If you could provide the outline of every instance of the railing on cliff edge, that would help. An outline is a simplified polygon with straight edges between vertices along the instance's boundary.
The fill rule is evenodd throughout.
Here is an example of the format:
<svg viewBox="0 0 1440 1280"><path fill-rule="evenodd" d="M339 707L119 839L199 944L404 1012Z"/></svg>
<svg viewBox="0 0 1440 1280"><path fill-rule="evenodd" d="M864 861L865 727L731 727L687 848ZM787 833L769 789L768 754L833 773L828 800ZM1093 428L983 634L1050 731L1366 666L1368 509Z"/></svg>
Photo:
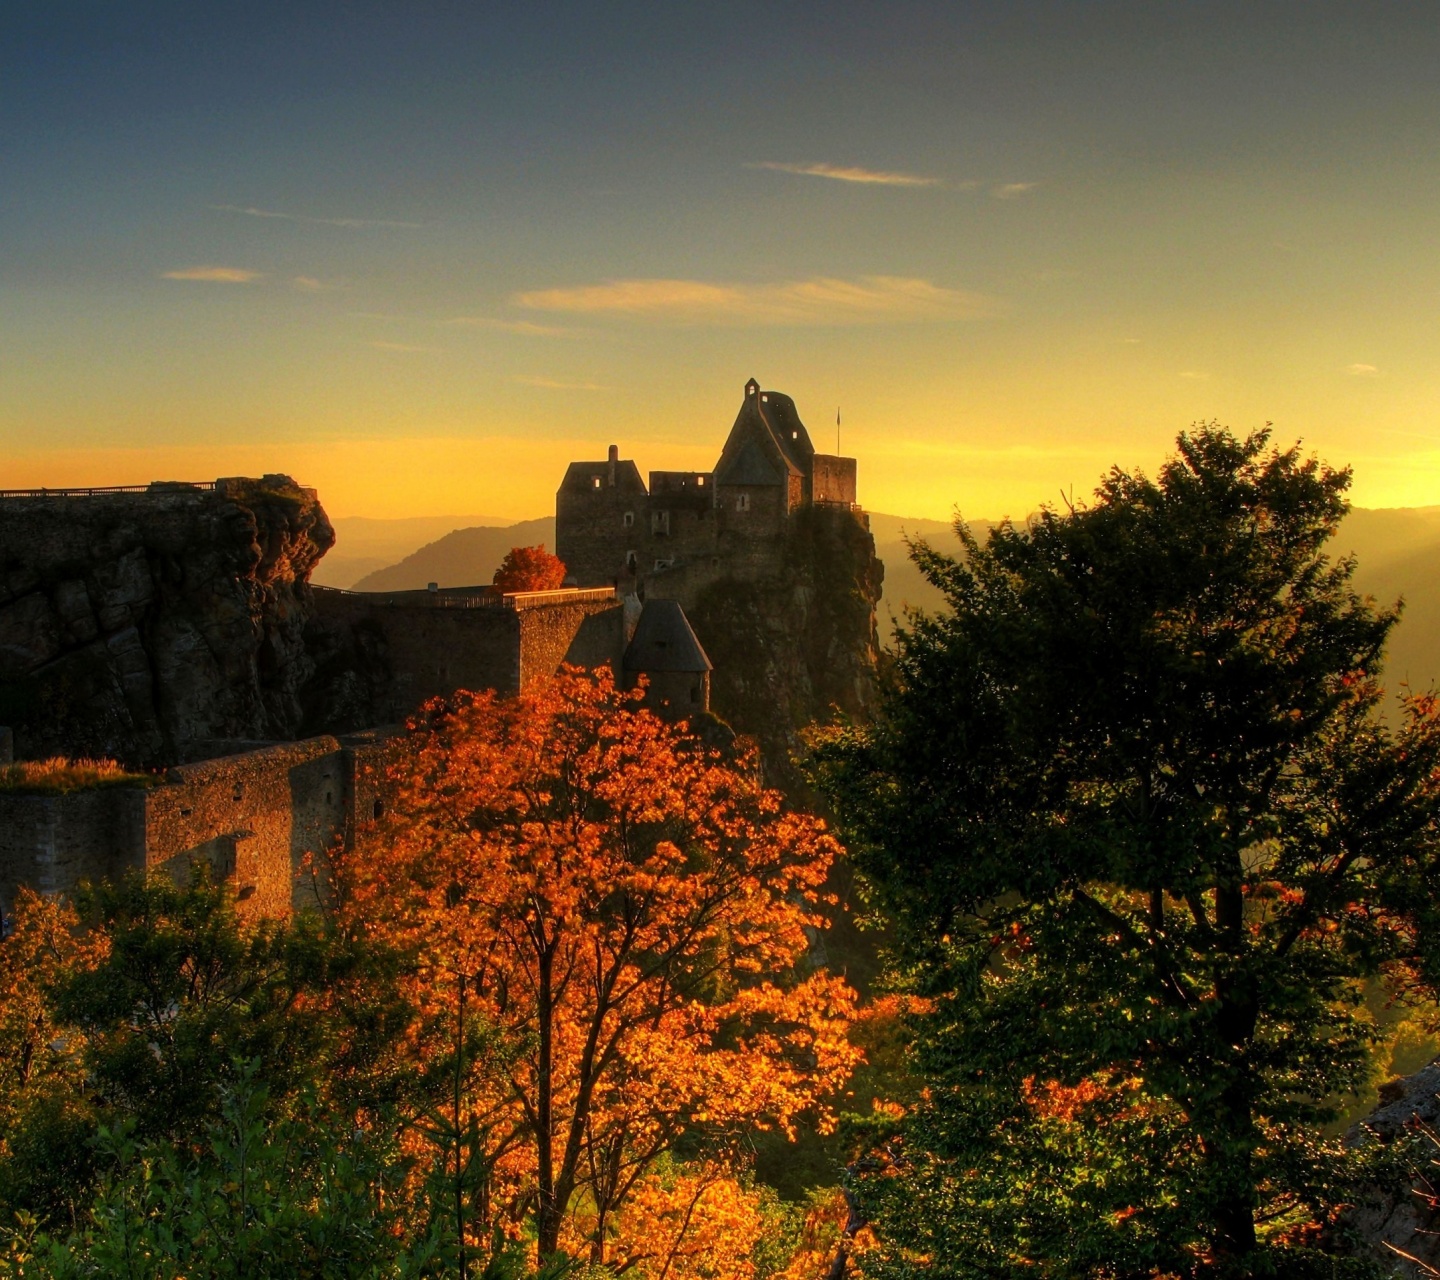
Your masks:
<svg viewBox="0 0 1440 1280"><path fill-rule="evenodd" d="M620 599L613 587L584 589L574 588L532 592L456 594L418 589L394 592L370 592L341 589L316 584L312 588L315 593L351 597L371 603L402 607L465 609L487 608L516 610L538 605L580 603L609 603Z"/></svg>
<svg viewBox="0 0 1440 1280"><path fill-rule="evenodd" d="M13 498L61 498L84 497L136 493L158 493L194 491L215 491L218 487L217 481L194 482L158 481L147 484L123 486L20 489L0 489L0 499Z"/></svg>

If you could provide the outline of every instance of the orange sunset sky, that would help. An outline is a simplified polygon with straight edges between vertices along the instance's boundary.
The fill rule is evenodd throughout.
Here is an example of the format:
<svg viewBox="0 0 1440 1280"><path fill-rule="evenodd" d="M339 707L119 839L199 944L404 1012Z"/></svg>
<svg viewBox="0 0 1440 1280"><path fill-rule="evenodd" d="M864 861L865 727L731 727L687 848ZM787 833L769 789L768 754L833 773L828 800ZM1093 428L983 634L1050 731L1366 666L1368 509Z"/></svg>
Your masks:
<svg viewBox="0 0 1440 1280"><path fill-rule="evenodd" d="M1110 463L1152 468L1190 422L1215 418L1241 431L1263 425L1355 470L1354 501L1367 507L1440 503L1440 75L1440 25L1430 4L1047 3L998 4L592 5L11 5L0 26L0 487L97 485L285 470L318 489L332 515L482 514L520 519L548 513L565 462L617 443L645 469L711 466L750 376L793 396L819 447L832 447L836 409L867 508L915 517L1020 515L1064 492L1087 493Z"/></svg>

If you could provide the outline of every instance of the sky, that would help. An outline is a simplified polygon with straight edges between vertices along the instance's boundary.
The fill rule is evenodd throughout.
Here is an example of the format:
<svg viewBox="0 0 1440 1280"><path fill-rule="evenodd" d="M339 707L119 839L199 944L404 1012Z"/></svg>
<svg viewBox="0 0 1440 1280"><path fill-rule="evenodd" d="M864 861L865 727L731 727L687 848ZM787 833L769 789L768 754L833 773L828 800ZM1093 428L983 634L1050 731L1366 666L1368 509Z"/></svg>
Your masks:
<svg viewBox="0 0 1440 1280"><path fill-rule="evenodd" d="M1190 423L1214 420L1353 466L1359 506L1440 504L1440 13L1424 3L1113 2L612 4L396 2L0 5L0 488L135 483L283 471L316 488L332 515L546 514L567 460L602 457L612 440L644 470L711 467L750 378L793 396L819 448L858 457L861 501L870 509L911 516L997 518L1088 492L1111 465L1154 470Z"/></svg>

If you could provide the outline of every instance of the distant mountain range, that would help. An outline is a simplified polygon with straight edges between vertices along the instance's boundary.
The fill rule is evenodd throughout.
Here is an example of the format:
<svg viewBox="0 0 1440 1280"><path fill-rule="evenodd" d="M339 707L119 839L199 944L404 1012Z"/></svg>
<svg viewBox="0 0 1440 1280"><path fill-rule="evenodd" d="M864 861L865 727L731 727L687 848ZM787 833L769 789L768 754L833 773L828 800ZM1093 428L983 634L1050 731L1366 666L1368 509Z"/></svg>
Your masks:
<svg viewBox="0 0 1440 1280"><path fill-rule="evenodd" d="M553 552L555 539L555 520L553 516L506 525L497 523L453 529L434 541L428 542L385 567L370 571L351 584L355 591L393 591L425 588L431 581L443 587L489 584L502 559L512 547L543 544Z"/></svg>
<svg viewBox="0 0 1440 1280"><path fill-rule="evenodd" d="M481 515L442 515L396 519L361 517L340 517L330 519L337 535L337 545L324 557L311 578L317 585L350 588L370 573L394 565L420 547L454 530L478 526L505 525L505 519Z"/></svg>
<svg viewBox="0 0 1440 1280"><path fill-rule="evenodd" d="M551 516L510 524L482 517L425 517L406 520L386 520L353 517L334 520L339 542L314 575L316 583L368 591L418 589L433 581L442 586L489 584L501 559L512 546L539 544L554 550L555 522ZM1405 681L1418 690L1440 681L1440 506L1402 509L1354 509L1342 526L1333 553L1356 555L1356 587L1384 604L1406 599L1401 624L1393 634L1386 668L1391 688ZM893 636L893 619L902 619L906 608L935 609L942 603L940 594L924 580L909 558L905 538L925 538L942 551L957 549L949 522L870 513L871 529L886 572L879 616L882 641ZM973 526L982 537L990 525L977 520Z"/></svg>

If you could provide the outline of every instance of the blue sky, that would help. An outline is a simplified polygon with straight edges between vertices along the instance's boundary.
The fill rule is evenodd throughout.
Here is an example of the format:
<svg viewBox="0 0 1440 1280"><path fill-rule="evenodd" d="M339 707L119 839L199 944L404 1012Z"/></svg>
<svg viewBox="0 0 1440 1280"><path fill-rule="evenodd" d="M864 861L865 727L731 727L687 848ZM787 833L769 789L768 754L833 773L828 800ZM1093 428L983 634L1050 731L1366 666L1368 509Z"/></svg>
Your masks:
<svg viewBox="0 0 1440 1280"><path fill-rule="evenodd" d="M51 5L0 16L0 473L12 484L97 483L291 469L341 515L481 511L525 517L547 510L565 460L617 442L645 468L712 463L748 376L790 393L820 439L840 406L867 506L917 516L1020 514L1068 487L1084 493L1109 463L1153 466L1192 420L1263 425L1357 468L1356 499L1373 506L1440 502L1440 362L1433 337L1440 300L1440 19L1428 4L929 4L925 5Z"/></svg>

